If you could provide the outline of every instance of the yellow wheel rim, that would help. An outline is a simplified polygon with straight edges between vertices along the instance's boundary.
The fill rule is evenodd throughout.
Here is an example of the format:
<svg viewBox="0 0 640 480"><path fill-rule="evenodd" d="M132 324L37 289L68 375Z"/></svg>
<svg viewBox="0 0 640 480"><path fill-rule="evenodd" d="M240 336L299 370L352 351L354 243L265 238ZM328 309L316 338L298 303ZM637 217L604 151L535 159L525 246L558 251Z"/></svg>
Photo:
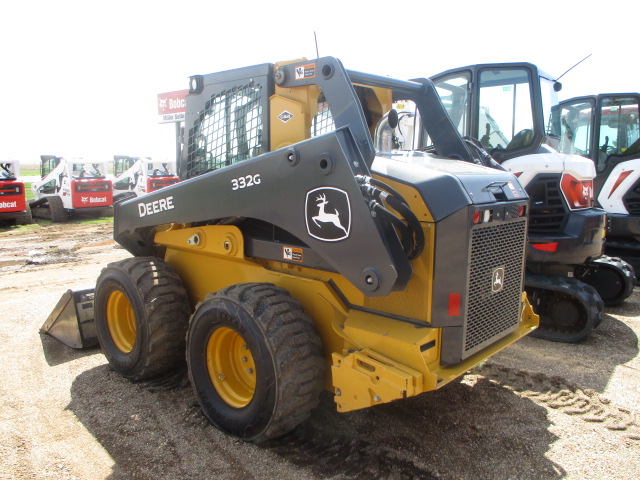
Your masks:
<svg viewBox="0 0 640 480"><path fill-rule="evenodd" d="M207 367L212 384L219 395L227 404L235 408L242 408L249 404L253 397L255 391L256 381L255 364L251 353L243 337L233 330L226 327L222 327L215 330L211 335L207 343L206 352Z"/></svg>
<svg viewBox="0 0 640 480"><path fill-rule="evenodd" d="M106 306L107 326L112 340L117 348L124 353L130 353L134 346L136 338L136 330L135 315L133 309L129 300L123 292L116 290L109 295Z"/></svg>

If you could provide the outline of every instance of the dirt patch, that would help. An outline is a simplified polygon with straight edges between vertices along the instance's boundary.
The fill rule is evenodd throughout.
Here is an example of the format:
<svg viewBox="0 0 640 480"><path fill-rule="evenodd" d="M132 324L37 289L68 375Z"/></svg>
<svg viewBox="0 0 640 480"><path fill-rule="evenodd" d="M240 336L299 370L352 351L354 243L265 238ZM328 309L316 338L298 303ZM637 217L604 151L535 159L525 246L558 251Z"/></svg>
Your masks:
<svg viewBox="0 0 640 480"><path fill-rule="evenodd" d="M558 344L531 338L524 339L441 390L410 399L346 414L337 414L331 396L325 393L311 418L288 436L258 447L227 436L210 426L201 413L184 371L161 381L132 384L112 371L98 349L74 350L37 331L66 289L92 287L104 264L130 255L113 243L111 224L88 225L58 224L0 230L1 361L0 479L373 479L472 479L505 478L532 479L635 479L640 468L640 410L638 336L640 329L640 293L637 289L623 306L609 310L602 324L588 340L577 345Z"/></svg>

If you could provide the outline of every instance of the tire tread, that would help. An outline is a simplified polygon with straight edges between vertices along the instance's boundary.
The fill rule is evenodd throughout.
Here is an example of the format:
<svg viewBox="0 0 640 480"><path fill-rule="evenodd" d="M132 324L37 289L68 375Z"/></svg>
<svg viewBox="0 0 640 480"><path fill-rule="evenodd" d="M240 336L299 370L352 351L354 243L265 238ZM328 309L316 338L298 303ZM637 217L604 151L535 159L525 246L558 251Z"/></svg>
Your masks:
<svg viewBox="0 0 640 480"><path fill-rule="evenodd" d="M230 286L207 296L205 301L215 299L226 298L238 304L255 319L257 325L263 333L274 360L277 383L277 399L273 414L267 426L257 435L249 440L259 443L279 436L292 430L309 417L312 410L318 406L320 393L323 388L323 374L325 365L320 338L317 334L311 317L306 314L300 302L291 296L286 289L268 283L249 283Z"/></svg>

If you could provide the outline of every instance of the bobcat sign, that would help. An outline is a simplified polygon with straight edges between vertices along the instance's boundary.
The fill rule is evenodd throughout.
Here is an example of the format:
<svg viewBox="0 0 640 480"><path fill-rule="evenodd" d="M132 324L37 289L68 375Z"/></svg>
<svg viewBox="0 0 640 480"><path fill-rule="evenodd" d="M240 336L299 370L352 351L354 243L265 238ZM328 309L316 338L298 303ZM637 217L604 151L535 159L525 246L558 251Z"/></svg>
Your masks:
<svg viewBox="0 0 640 480"><path fill-rule="evenodd" d="M186 105L186 96L189 91L187 90L179 90L181 91L176 91L158 94L158 107L159 123L164 123L179 122L185 119Z"/></svg>

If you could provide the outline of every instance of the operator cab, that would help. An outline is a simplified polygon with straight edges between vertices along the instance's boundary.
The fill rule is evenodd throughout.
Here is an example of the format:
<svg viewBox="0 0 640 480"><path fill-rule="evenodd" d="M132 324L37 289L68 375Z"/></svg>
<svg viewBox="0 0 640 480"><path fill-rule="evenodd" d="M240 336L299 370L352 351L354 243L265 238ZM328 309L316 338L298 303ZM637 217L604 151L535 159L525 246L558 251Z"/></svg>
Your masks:
<svg viewBox="0 0 640 480"><path fill-rule="evenodd" d="M561 85L534 65L526 63L514 63L512 64L476 65L445 72L432 79L443 103L445 108L461 135L479 139L483 148L487 150L498 163L517 156L554 151L560 141L552 125L551 108L558 103L557 92L561 89Z"/></svg>

